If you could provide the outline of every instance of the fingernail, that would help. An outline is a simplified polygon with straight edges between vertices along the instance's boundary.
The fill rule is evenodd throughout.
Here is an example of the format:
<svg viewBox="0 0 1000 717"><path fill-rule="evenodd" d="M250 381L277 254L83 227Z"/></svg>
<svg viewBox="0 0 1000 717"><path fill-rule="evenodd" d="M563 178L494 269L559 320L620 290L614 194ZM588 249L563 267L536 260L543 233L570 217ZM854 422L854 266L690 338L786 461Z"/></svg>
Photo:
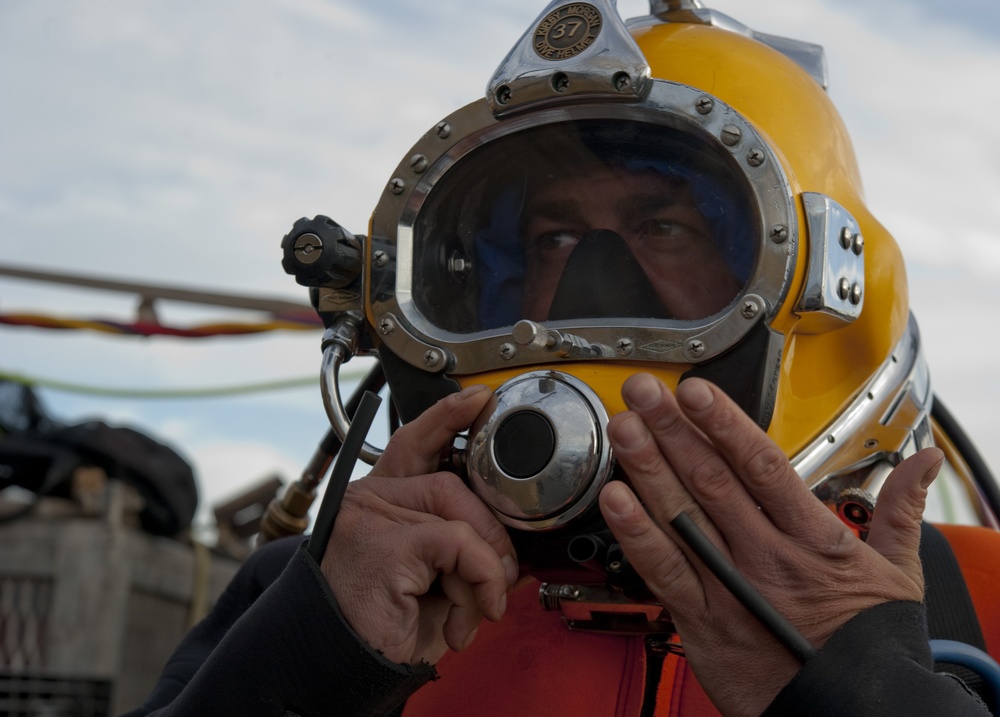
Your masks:
<svg viewBox="0 0 1000 717"><path fill-rule="evenodd" d="M622 395L627 405L631 408L639 410L650 408L656 405L662 398L663 387L659 381L649 374L638 374L629 378L623 386Z"/></svg>
<svg viewBox="0 0 1000 717"><path fill-rule="evenodd" d="M927 470L921 479L920 483L923 489L927 489L931 485L938 475L944 461L944 455L942 454L936 463Z"/></svg>
<svg viewBox="0 0 1000 717"><path fill-rule="evenodd" d="M478 628L473 630L468 634L463 642L462 650L468 648L475 638L478 631Z"/></svg>
<svg viewBox="0 0 1000 717"><path fill-rule="evenodd" d="M622 414L609 428L609 436L619 449L632 449L642 446L647 436L647 430L641 418L635 414Z"/></svg>
<svg viewBox="0 0 1000 717"><path fill-rule="evenodd" d="M605 496L605 507L612 513L619 518L624 517L629 513L633 511L635 506L635 499L631 491L621 483L616 481L610 484Z"/></svg>
<svg viewBox="0 0 1000 717"><path fill-rule="evenodd" d="M457 393L454 397L456 401L463 401L472 396L479 393L489 388L486 385L480 384L469 386Z"/></svg>
<svg viewBox="0 0 1000 717"><path fill-rule="evenodd" d="M512 555L508 553L502 557L502 562L505 572L507 584L511 586L517 581L519 574L519 569L517 561Z"/></svg>
<svg viewBox="0 0 1000 717"><path fill-rule="evenodd" d="M714 395L706 382L699 380L688 380L682 382L678 387L676 394L678 401L688 408L695 411L703 411L710 407L714 402Z"/></svg>
<svg viewBox="0 0 1000 717"><path fill-rule="evenodd" d="M502 617L505 613L507 606L507 597L506 593L502 594L498 603L498 616Z"/></svg>

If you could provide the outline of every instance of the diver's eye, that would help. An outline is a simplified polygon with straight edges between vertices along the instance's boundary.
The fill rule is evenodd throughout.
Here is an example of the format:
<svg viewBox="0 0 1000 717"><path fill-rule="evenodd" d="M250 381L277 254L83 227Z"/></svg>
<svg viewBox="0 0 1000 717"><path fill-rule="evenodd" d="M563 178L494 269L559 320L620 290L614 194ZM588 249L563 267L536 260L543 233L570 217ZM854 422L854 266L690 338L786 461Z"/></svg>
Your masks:
<svg viewBox="0 0 1000 717"><path fill-rule="evenodd" d="M528 247L530 251L541 252L557 252L571 250L579 241L579 236L571 232L561 230L559 231L546 232L528 241Z"/></svg>
<svg viewBox="0 0 1000 717"><path fill-rule="evenodd" d="M650 238L662 238L675 237L690 231L685 225L675 221L663 219L651 219L642 223L639 228L639 236Z"/></svg>

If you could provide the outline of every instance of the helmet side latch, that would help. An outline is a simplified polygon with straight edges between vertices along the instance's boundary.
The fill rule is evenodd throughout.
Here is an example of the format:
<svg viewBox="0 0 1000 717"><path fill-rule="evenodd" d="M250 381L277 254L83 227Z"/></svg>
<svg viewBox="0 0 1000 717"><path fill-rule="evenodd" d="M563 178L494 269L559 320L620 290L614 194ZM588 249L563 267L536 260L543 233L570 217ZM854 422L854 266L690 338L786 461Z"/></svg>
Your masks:
<svg viewBox="0 0 1000 717"><path fill-rule="evenodd" d="M807 221L810 250L808 271L803 292L795 309L802 319L796 329L797 333L820 333L848 325L860 317L864 305L865 283L864 260L864 239L857 221L844 207L823 194L807 192L801 195Z"/></svg>

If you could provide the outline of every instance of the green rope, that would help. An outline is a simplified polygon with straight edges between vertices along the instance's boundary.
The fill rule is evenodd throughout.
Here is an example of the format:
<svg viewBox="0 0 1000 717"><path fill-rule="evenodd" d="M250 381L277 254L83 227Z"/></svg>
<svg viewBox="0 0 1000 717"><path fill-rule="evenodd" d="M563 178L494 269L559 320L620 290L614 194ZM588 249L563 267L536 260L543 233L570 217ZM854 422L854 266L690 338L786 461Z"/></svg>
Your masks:
<svg viewBox="0 0 1000 717"><path fill-rule="evenodd" d="M111 398L168 399L209 398L232 396L273 391L279 391L318 385L319 379L316 375L312 376L225 387L185 389L145 389L97 387L0 371L0 380L6 380L25 385L64 392ZM358 379L365 373L361 370L353 372L341 372L341 379Z"/></svg>

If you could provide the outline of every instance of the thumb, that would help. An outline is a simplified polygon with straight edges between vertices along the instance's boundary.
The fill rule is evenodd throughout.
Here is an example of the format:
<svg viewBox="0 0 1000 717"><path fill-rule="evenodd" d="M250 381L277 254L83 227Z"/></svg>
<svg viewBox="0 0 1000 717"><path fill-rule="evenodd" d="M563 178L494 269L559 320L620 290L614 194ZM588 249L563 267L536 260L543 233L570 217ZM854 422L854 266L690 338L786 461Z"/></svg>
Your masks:
<svg viewBox="0 0 1000 717"><path fill-rule="evenodd" d="M476 384L442 398L413 420L400 427L393 435L370 473L376 476L409 477L437 471L443 450L451 444L457 434L469 427L493 395L486 386Z"/></svg>
<svg viewBox="0 0 1000 717"><path fill-rule="evenodd" d="M916 582L922 585L922 569L919 556L920 526L925 505L928 487L936 477L944 459L944 454L938 448L927 448L900 463L890 474L880 492L866 543Z"/></svg>

